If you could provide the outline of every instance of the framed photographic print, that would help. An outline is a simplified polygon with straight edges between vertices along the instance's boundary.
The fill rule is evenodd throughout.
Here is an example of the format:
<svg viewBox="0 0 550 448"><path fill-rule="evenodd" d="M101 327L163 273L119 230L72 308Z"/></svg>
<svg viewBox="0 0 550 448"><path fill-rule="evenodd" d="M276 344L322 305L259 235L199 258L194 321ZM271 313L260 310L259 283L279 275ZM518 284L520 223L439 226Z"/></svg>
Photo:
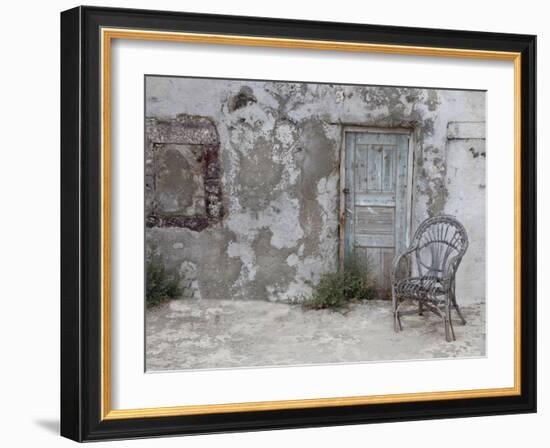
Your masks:
<svg viewBox="0 0 550 448"><path fill-rule="evenodd" d="M79 7L61 13L62 326L61 434L78 441L536 412L536 309L535 36L88 7Z"/></svg>

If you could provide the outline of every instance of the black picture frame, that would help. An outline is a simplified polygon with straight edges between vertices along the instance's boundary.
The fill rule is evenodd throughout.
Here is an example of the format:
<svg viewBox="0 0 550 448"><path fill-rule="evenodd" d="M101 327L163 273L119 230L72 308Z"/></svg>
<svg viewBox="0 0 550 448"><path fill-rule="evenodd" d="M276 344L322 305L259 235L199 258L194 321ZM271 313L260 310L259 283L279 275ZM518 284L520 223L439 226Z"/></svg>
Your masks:
<svg viewBox="0 0 550 448"><path fill-rule="evenodd" d="M80 441L306 427L536 412L536 59L536 36L526 35L293 20L92 7L78 7L61 13L61 435ZM101 95L100 30L104 27L294 39L337 41L521 53L521 236L520 240L521 290L521 353L520 358L521 394L513 396L437 400L399 403L338 406L137 418L102 419L101 402L101 202L100 101Z"/></svg>

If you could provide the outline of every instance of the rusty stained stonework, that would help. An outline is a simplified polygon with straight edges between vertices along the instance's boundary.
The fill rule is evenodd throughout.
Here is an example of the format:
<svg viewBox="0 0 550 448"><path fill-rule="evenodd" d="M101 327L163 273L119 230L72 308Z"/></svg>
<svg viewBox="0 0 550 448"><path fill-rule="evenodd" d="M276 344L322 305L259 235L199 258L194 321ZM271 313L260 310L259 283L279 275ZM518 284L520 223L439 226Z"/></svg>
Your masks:
<svg viewBox="0 0 550 448"><path fill-rule="evenodd" d="M201 231L222 219L224 214L219 153L220 144L216 127L209 118L182 114L171 120L146 119L146 224L148 228L159 227L187 228L194 231ZM163 210L158 197L157 186L160 168L156 161L159 152L178 145L192 148L192 154L200 168L200 173L184 172L186 176L200 175L202 179L202 190L200 199L204 202L200 208L204 213L187 214L184 210ZM176 176L175 184L180 180Z"/></svg>

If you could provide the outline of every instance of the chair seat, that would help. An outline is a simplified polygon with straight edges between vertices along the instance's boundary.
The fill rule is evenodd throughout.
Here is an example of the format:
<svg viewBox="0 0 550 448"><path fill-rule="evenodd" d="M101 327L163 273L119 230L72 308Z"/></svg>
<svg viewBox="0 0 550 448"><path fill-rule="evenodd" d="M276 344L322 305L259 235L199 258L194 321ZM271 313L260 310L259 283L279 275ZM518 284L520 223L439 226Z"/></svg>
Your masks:
<svg viewBox="0 0 550 448"><path fill-rule="evenodd" d="M411 277L400 280L395 286L395 292L399 298L405 298L417 300L422 300L435 301L439 302L444 300L444 296L447 292L440 280L435 277Z"/></svg>

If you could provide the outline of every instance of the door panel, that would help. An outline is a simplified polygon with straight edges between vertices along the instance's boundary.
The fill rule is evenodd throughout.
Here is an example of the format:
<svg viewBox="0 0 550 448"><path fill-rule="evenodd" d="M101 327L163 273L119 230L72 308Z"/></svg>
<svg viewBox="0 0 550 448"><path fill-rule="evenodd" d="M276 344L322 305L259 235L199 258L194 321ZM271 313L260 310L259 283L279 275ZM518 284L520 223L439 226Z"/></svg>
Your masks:
<svg viewBox="0 0 550 448"><path fill-rule="evenodd" d="M377 264L378 269L372 269L372 274L375 281L379 286L379 293L381 298L386 298L387 290L391 281L391 272L394 254L394 250L386 248L372 248L367 248L368 260L372 264Z"/></svg>
<svg viewBox="0 0 550 448"><path fill-rule="evenodd" d="M371 194L367 196L362 196L359 194L356 195L355 200L355 206L390 206L395 207L395 194L391 193L389 194L383 193L385 194Z"/></svg>
<svg viewBox="0 0 550 448"><path fill-rule="evenodd" d="M367 192L380 192L382 189L382 150L383 146L365 145L356 145L356 157L358 157L362 154L367 154L366 172L367 176L366 180L367 188ZM360 176L363 174L356 171L355 175Z"/></svg>
<svg viewBox="0 0 550 448"><path fill-rule="evenodd" d="M353 257L360 263L367 263L380 295L386 298L391 287L391 271L394 254L404 249L410 219L407 215L410 193L408 169L408 136L403 134L355 132L347 132L345 142L345 195L344 228L344 254L346 261Z"/></svg>
<svg viewBox="0 0 550 448"><path fill-rule="evenodd" d="M355 205L355 230L357 234L384 234L393 235L395 224L395 207L380 207L376 206L364 207Z"/></svg>
<svg viewBox="0 0 550 448"><path fill-rule="evenodd" d="M391 247L395 247L395 238L393 234L389 235L376 235L365 233L363 234L358 234L355 236L354 249L356 251L360 248L370 248Z"/></svg>
<svg viewBox="0 0 550 448"><path fill-rule="evenodd" d="M383 164L382 181L383 179L382 187L382 191L387 192L393 192L394 178L394 160L395 162L394 153L396 151L389 148L384 148L382 154L383 160Z"/></svg>

